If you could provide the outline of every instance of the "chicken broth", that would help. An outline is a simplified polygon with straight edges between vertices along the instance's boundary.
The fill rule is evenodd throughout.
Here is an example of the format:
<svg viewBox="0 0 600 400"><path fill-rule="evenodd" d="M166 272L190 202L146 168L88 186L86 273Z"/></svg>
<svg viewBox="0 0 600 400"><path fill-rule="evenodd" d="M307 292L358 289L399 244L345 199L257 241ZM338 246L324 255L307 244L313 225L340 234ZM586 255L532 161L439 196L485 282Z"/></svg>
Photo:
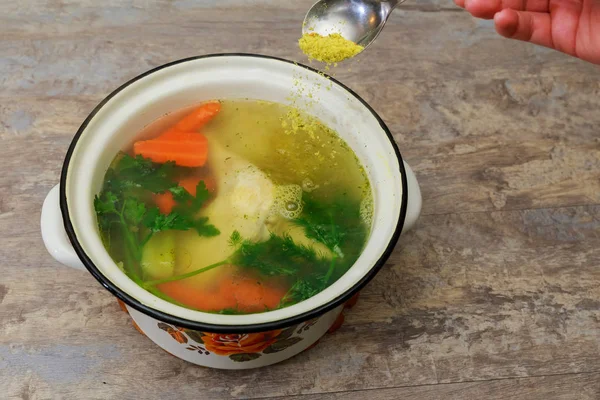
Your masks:
<svg viewBox="0 0 600 400"><path fill-rule="evenodd" d="M366 242L371 224L372 196L367 177L355 154L336 133L315 119L282 105L260 101L240 100L211 102L170 114L154 122L137 135L131 148L117 156L107 172L102 191L94 200L99 227L106 248L119 267L140 286L167 301L196 310L219 313L251 313L267 311L295 304L314 296L339 279L356 261Z"/></svg>

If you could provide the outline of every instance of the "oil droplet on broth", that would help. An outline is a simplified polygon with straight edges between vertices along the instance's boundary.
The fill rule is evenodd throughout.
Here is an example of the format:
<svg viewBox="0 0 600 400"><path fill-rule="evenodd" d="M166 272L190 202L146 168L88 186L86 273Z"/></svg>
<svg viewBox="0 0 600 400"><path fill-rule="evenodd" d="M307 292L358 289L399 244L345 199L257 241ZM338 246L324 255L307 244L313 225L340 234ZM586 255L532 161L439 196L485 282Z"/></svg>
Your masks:
<svg viewBox="0 0 600 400"><path fill-rule="evenodd" d="M302 182L302 188L305 192L309 193L313 191L319 187L309 178L305 178Z"/></svg>

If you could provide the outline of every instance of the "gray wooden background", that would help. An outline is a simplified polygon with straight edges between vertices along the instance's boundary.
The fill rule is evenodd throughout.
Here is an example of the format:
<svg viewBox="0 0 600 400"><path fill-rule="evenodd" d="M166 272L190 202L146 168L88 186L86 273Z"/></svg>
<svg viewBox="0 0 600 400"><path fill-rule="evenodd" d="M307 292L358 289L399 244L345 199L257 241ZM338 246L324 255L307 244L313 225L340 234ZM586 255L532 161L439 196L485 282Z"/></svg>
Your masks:
<svg viewBox="0 0 600 400"><path fill-rule="evenodd" d="M148 69L178 58L216 52L254 52L305 61L296 46L304 14L313 0L180 0L148 1L0 0L0 397L12 399L228 399L232 398L365 399L600 399L600 69L556 52L498 38L490 22L475 20L446 0L407 1L394 15L379 40L357 60L339 66L335 75L369 101L391 127L402 152L420 179L424 198L423 216L415 230L404 238L386 266L367 288L339 331L328 336L315 348L287 362L261 370L227 372L200 368L169 356L135 330L112 296L88 274L59 266L46 252L39 233L40 208L47 191L57 183L63 156L79 124L103 97L126 80Z"/></svg>

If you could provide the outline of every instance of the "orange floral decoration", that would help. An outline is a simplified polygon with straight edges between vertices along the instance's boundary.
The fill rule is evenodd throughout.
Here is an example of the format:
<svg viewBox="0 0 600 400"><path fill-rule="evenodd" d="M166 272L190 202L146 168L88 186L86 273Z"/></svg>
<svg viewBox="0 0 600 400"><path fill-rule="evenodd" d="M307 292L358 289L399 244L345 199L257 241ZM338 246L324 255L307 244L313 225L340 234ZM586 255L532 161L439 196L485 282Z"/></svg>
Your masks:
<svg viewBox="0 0 600 400"><path fill-rule="evenodd" d="M184 335L181 328L177 328L168 331L169 335L179 343L183 344L187 343L187 339Z"/></svg>
<svg viewBox="0 0 600 400"><path fill-rule="evenodd" d="M227 356L234 354L249 353L260 353L276 341L277 337L281 334L282 330L274 330L274 331L246 334L226 334L206 333L203 339L206 350L218 355Z"/></svg>

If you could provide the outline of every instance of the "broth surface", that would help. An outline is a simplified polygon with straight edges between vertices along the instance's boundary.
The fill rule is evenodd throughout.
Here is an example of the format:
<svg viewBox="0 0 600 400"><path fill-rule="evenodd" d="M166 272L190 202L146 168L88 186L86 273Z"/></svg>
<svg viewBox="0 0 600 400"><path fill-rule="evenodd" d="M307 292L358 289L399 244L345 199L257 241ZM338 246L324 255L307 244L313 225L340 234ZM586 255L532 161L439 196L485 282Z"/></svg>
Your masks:
<svg viewBox="0 0 600 400"><path fill-rule="evenodd" d="M100 229L107 249L114 260L139 285L164 299L189 308L218 313L249 313L266 311L291 305L313 296L339 279L355 262L366 242L371 224L372 198L370 186L365 173L354 153L336 133L318 121L286 106L262 101L230 100L188 108L162 117L140 132L131 148L116 158L106 176L103 190L95 202ZM202 127L187 133L187 128L202 120ZM204 121L203 107L213 114ZM202 118L195 121L188 116Z"/></svg>

